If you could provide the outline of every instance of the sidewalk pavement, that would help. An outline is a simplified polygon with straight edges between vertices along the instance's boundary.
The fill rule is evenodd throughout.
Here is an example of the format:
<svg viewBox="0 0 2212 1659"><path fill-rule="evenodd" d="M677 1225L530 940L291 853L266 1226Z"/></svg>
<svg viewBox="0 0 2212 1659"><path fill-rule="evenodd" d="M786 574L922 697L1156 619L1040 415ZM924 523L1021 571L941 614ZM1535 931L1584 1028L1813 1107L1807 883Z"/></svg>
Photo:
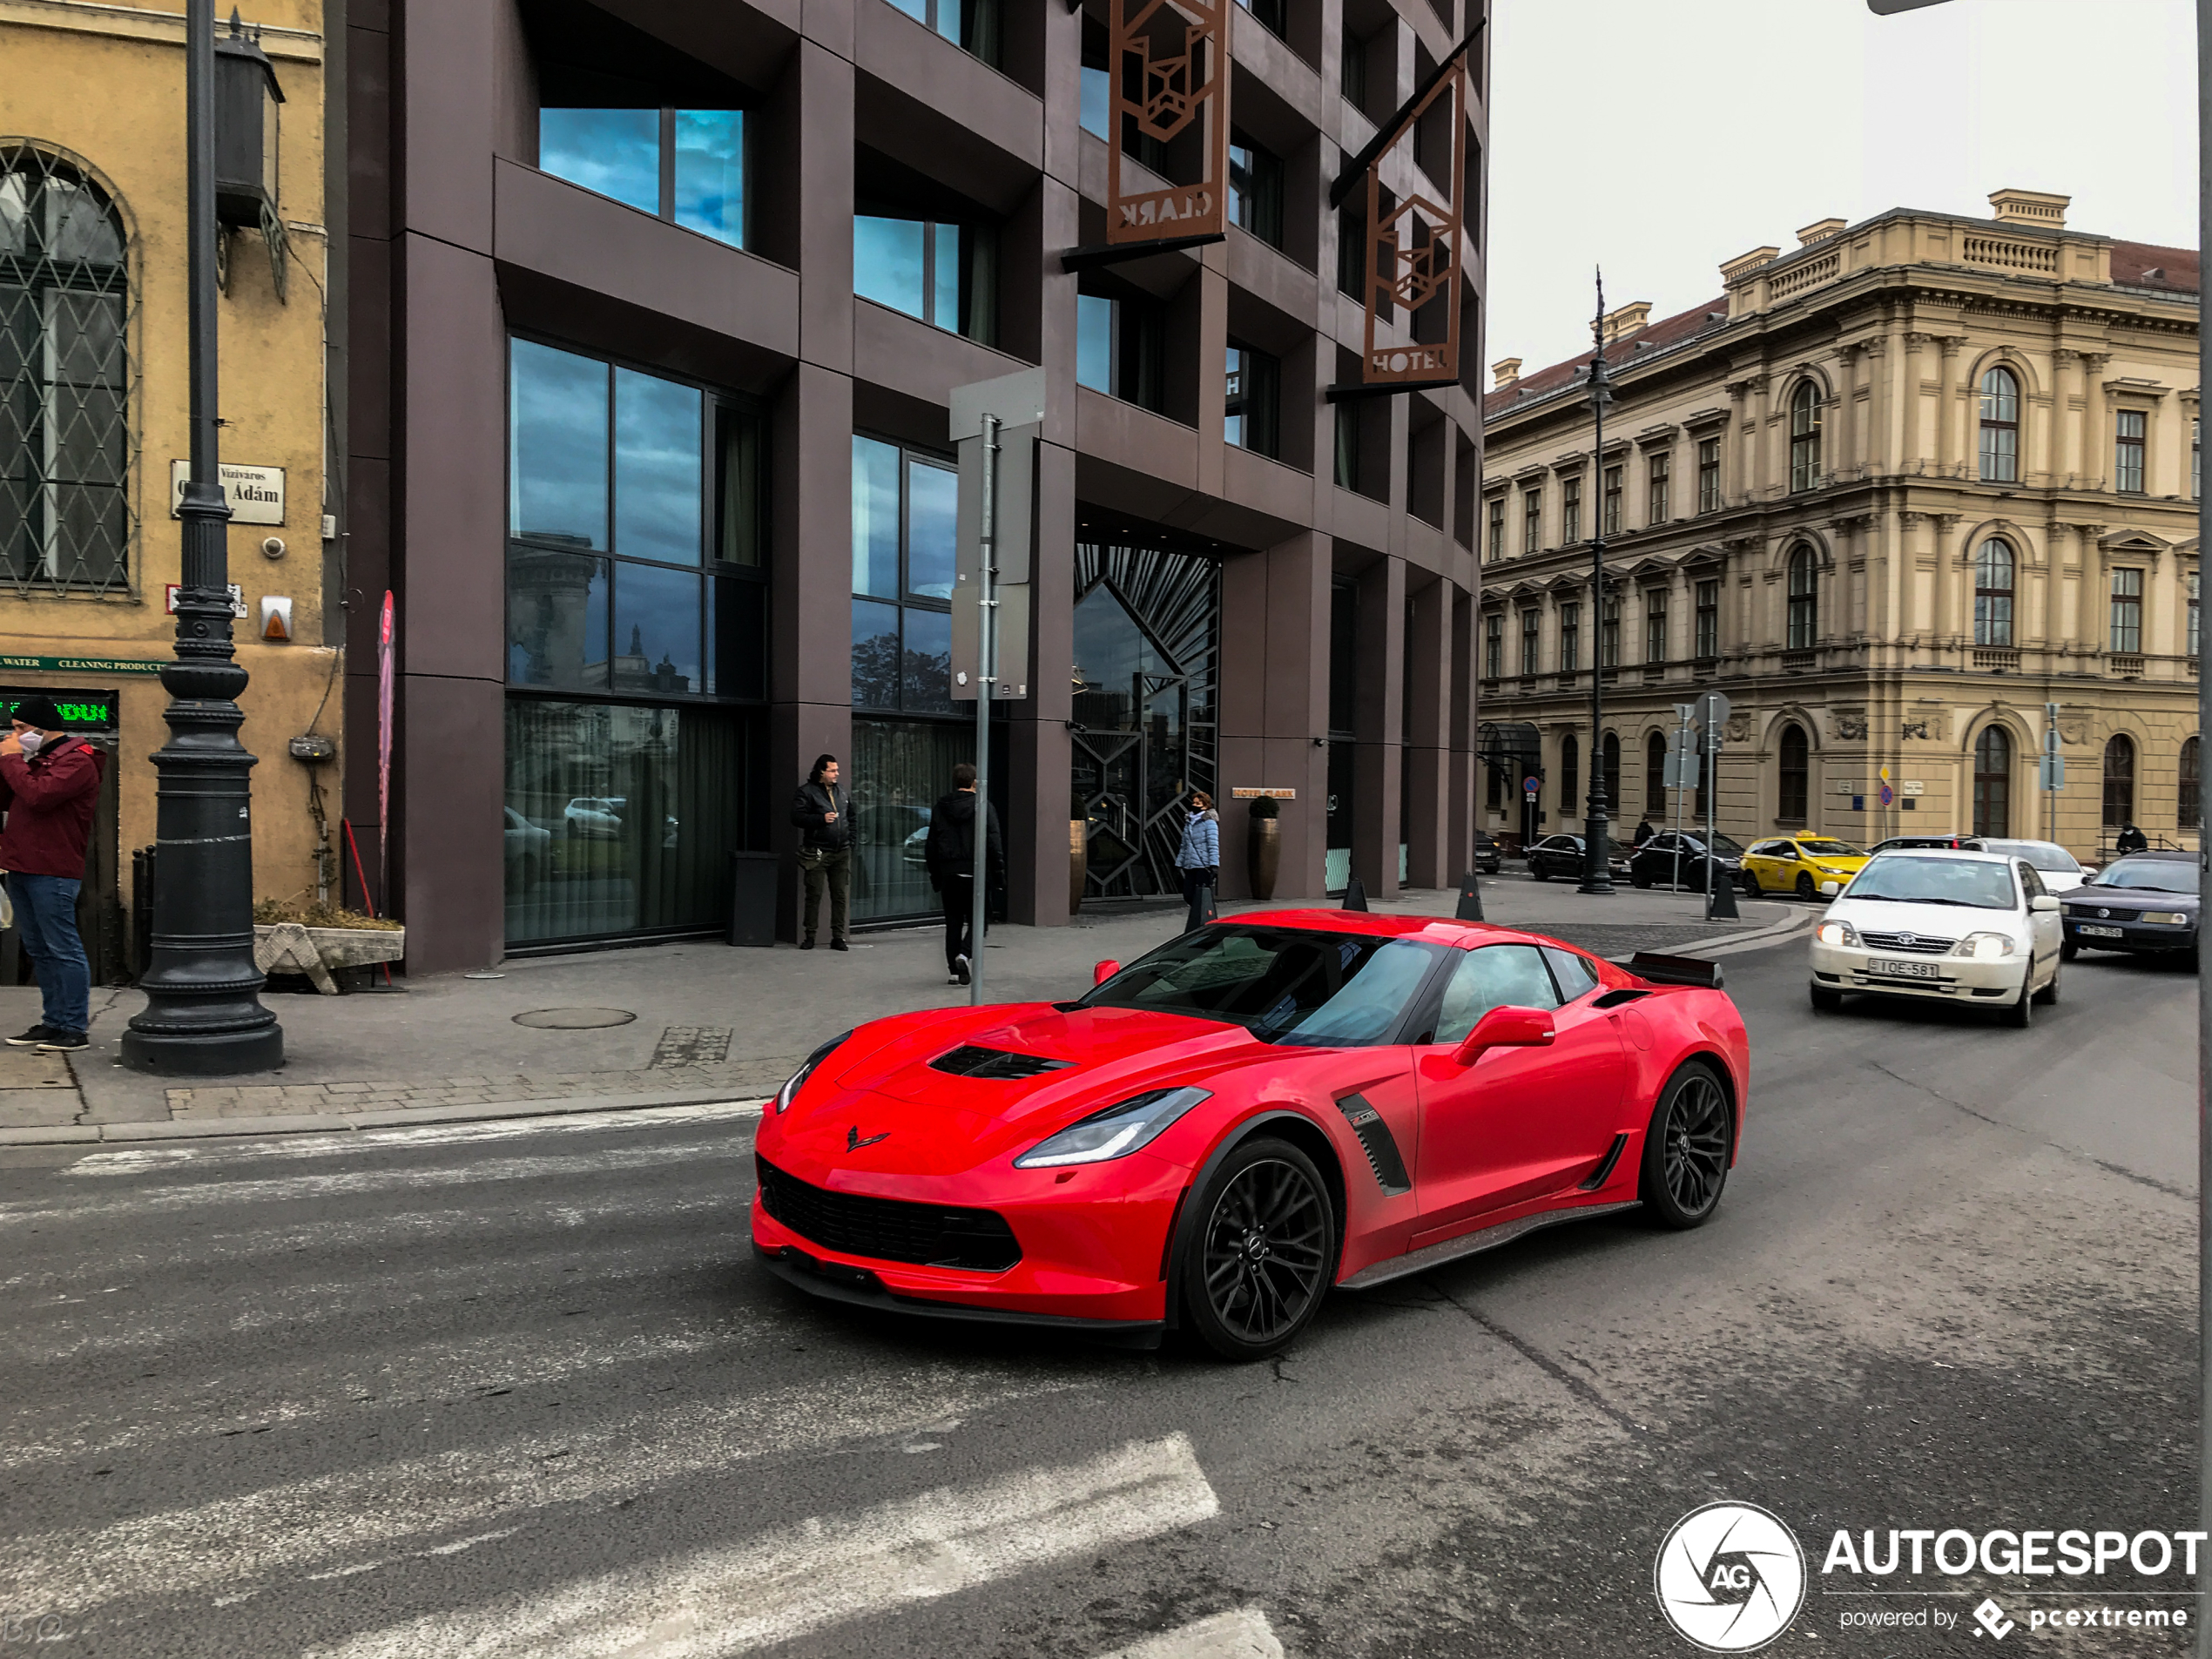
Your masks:
<svg viewBox="0 0 2212 1659"><path fill-rule="evenodd" d="M118 1061L119 1036L145 999L132 988L96 992L91 1049L68 1059L0 1048L0 1144L130 1140L303 1130L759 1098L773 1090L820 1039L870 1018L967 1001L968 988L944 982L941 932L933 926L860 934L851 952L736 949L710 941L509 961L492 971L398 980L396 989L333 997L271 994L266 1001L286 1028L287 1065L277 1074L196 1082L125 1070ZM1609 899L1579 895L1569 885L1507 875L1481 883L1487 920L1551 934L1608 957L1644 949L1759 948L1811 924L1817 907L1745 900L1740 923L1705 923L1700 894L1622 889ZM1180 930L1182 906L1103 907L1060 927L996 927L984 958L985 995L992 1001L1066 998L1089 986L1096 961L1131 961ZM1373 903L1379 913L1452 914L1457 892L1424 889ZM0 1029L19 1029L39 1017L36 988L0 988ZM1224 915L1263 907L1224 904Z"/></svg>

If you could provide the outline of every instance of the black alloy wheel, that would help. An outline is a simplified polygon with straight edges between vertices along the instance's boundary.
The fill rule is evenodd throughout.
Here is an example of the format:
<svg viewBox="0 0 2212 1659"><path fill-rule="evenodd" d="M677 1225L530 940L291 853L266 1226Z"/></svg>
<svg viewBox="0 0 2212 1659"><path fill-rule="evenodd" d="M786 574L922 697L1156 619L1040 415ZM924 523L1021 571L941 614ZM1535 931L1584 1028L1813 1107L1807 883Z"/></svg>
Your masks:
<svg viewBox="0 0 2212 1659"><path fill-rule="evenodd" d="M1693 1061L1678 1069L1662 1091L1649 1129L1642 1162L1640 1192L1648 1211L1659 1224L1672 1230L1687 1230L1704 1224L1717 1207L1728 1175L1733 1127L1727 1097L1717 1077L1705 1062Z"/></svg>
<svg viewBox="0 0 2212 1659"><path fill-rule="evenodd" d="M1737 884L1743 896L1755 899L1763 897L1764 890L1755 873L1747 871L1740 873Z"/></svg>
<svg viewBox="0 0 2212 1659"><path fill-rule="evenodd" d="M1537 881L1547 881L1549 878L1548 869L1542 855L1532 852L1528 860L1532 879Z"/></svg>
<svg viewBox="0 0 2212 1659"><path fill-rule="evenodd" d="M1183 1288L1189 1325L1200 1339L1222 1358L1245 1362L1267 1358L1287 1345L1313 1317L1333 1278L1338 1251L1336 1220L1327 1185L1307 1154L1285 1141L1263 1137L1238 1145L1223 1160L1203 1194L1184 1262Z"/></svg>
<svg viewBox="0 0 2212 1659"><path fill-rule="evenodd" d="M1811 901L1817 896L1816 886L1811 873L1800 872L1796 881L1797 896L1802 900Z"/></svg>

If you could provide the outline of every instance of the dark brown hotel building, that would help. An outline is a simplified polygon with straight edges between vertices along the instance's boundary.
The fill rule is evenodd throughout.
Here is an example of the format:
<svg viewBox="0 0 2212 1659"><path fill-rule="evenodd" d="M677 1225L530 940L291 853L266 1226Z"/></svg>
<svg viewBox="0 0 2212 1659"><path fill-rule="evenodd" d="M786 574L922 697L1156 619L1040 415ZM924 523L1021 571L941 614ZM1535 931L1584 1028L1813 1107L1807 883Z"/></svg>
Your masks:
<svg viewBox="0 0 2212 1659"><path fill-rule="evenodd" d="M1070 823L1086 825L1090 902L1172 890L1181 799L1192 788L1221 796L1224 897L1247 894L1245 787L1285 789L1280 900L1456 881L1473 833L1480 324L1487 51L1472 52L1461 385L1331 402L1326 389L1359 380L1364 310L1328 188L1339 170L1478 20L1480 0L1258 0L1231 7L1231 219L1224 241L1066 272L1063 253L1106 241L1106 0L350 0L334 66L349 89L334 333L344 366L335 433L353 623L347 658L348 818L377 825L378 602L397 596L388 878L416 972L485 964L509 952L714 930L729 909L732 851L790 852L789 797L818 752L843 758L859 840L855 917L880 923L931 909L917 832L974 740L973 712L948 687L954 496L948 390L1042 364L1048 376L1027 698L995 710L993 790L1008 827L1011 919L1051 926L1069 918ZM1394 194L1439 192L1399 150L1381 175ZM1176 163L1132 129L1123 172ZM795 879L785 871L781 921L796 925Z"/></svg>

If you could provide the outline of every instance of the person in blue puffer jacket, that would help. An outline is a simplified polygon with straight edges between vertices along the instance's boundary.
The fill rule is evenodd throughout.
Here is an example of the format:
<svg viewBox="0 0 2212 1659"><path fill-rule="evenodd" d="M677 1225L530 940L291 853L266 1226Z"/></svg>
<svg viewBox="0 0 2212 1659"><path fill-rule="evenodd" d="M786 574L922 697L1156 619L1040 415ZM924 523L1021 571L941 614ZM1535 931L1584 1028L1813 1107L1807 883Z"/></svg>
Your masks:
<svg viewBox="0 0 2212 1659"><path fill-rule="evenodd" d="M1206 922L1206 907L1200 889L1217 889L1219 869L1219 822L1210 796L1202 792L1192 792L1190 812L1177 858L1183 893L1189 908L1188 927L1194 930Z"/></svg>

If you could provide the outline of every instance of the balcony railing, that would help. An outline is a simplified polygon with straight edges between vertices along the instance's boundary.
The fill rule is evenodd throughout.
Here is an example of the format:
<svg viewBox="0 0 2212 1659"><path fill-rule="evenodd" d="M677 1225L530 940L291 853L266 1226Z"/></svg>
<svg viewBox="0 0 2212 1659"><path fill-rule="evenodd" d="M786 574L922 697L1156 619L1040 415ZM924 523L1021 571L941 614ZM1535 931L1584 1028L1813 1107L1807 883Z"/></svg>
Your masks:
<svg viewBox="0 0 2212 1659"><path fill-rule="evenodd" d="M2107 657L2108 671L2115 677L2124 678L2141 678L2145 671L2145 658L2140 654L2109 653Z"/></svg>
<svg viewBox="0 0 2212 1659"><path fill-rule="evenodd" d="M1818 653L1817 650L1784 651L1781 658L1782 672L1790 673L1811 671L1817 667Z"/></svg>
<svg viewBox="0 0 2212 1659"><path fill-rule="evenodd" d="M1662 682L1667 678L1669 665L1666 662L1648 662L1642 666L1642 673L1644 683L1649 684Z"/></svg>
<svg viewBox="0 0 2212 1659"><path fill-rule="evenodd" d="M1975 670L1999 672L2015 672L2020 668L2020 654L2016 649L1995 648L1975 648L1972 655L1972 665Z"/></svg>

